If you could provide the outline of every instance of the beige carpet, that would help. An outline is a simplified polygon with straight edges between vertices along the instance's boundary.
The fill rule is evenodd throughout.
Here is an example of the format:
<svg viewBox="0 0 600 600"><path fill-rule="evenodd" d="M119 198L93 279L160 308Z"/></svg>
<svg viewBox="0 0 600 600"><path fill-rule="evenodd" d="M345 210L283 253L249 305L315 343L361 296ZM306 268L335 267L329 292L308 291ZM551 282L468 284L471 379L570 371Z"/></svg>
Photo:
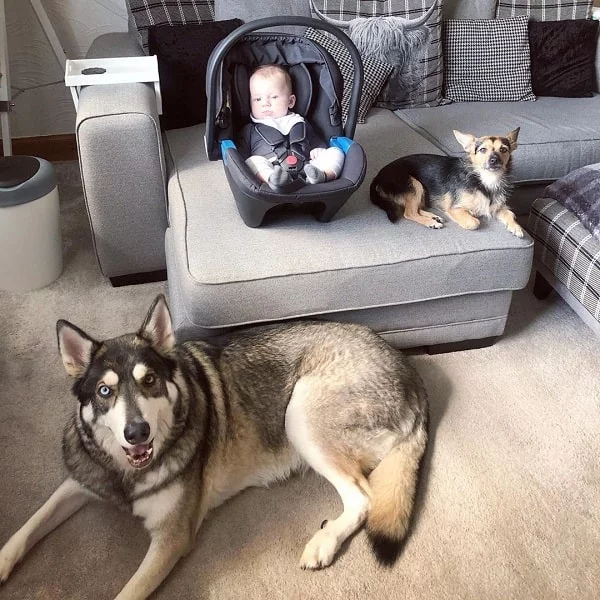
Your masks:
<svg viewBox="0 0 600 600"><path fill-rule="evenodd" d="M297 565L304 545L325 518L334 517L342 506L329 484L310 474L269 489L250 489L215 511L202 528L194 551L176 569L154 597L162 599L408 599L505 599L582 600L600 597L600 405L599 340L556 295L541 303L527 289L515 294L505 337L492 348L444 355L413 357L429 389L432 415L431 442L425 465L414 532L399 562L391 570L377 567L362 532L350 540L333 566L321 572L303 572ZM74 165L59 165L66 268L58 281L46 289L22 295L0 293L0 544L43 503L63 478L60 448L61 426L75 403L56 348L54 326L57 318L67 318L98 338L137 329L155 293L166 290L165 283L113 289L101 275L92 253L89 229ZM112 599L142 560L148 541L141 524L129 515L100 504L86 507L32 550L0 591L0 599Z"/></svg>

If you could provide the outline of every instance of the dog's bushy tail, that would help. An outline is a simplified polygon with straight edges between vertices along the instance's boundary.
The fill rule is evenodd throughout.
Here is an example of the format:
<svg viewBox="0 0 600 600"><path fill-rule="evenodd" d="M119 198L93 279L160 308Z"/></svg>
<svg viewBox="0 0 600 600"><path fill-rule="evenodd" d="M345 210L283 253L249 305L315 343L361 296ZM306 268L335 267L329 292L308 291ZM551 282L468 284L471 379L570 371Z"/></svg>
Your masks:
<svg viewBox="0 0 600 600"><path fill-rule="evenodd" d="M409 437L389 452L369 476L369 483L372 492L371 506L366 523L366 530L374 552L380 563L387 566L392 565L401 553L410 526L421 461L427 443L427 427L425 422L415 428Z"/></svg>

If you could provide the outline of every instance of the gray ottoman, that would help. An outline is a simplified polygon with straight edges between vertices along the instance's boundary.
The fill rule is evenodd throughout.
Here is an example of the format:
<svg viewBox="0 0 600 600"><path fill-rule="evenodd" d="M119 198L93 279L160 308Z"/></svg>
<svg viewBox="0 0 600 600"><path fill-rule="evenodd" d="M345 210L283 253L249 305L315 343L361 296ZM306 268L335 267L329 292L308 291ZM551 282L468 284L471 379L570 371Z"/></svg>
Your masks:
<svg viewBox="0 0 600 600"><path fill-rule="evenodd" d="M168 171L169 225L165 237L170 301L177 339L214 338L240 327L298 318L345 320L367 324L396 346L404 348L426 346L438 350L454 349L456 343L471 347L487 345L503 333L513 292L528 284L534 244L530 238L519 239L507 232L497 220L486 224L478 231L466 231L451 223L441 230L431 230L406 220L392 226L384 213L368 202L368 187L376 164L371 165L363 186L353 195L330 223L318 223L310 216L294 214L276 217L257 230L245 226L238 214L220 162L207 161L202 144L202 126L168 132L166 147Z"/></svg>
<svg viewBox="0 0 600 600"><path fill-rule="evenodd" d="M554 289L596 334L600 335L600 243L581 222L575 214L555 199L541 198L534 201L529 218L528 228L535 241L535 254L534 267L536 271L534 294L539 299L545 299Z"/></svg>

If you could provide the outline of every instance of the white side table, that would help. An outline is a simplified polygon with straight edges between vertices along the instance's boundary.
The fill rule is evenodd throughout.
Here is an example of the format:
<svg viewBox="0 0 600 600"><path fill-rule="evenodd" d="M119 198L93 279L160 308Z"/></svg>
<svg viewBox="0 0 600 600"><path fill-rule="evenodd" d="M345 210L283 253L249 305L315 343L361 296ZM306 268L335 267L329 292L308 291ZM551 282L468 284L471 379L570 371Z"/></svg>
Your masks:
<svg viewBox="0 0 600 600"><path fill-rule="evenodd" d="M150 82L154 84L158 113L162 115L162 104L157 56L145 56L141 57L106 58L66 60L65 83L70 88L76 110L78 106L80 87L88 85L111 84L137 82Z"/></svg>

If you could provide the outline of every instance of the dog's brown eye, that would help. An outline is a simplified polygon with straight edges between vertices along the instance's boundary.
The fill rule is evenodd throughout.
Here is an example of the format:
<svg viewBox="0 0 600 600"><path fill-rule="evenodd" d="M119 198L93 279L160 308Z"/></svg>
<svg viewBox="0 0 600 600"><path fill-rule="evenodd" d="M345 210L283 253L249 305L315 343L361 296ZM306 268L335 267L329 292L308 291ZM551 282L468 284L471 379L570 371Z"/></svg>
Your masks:
<svg viewBox="0 0 600 600"><path fill-rule="evenodd" d="M147 386L151 386L155 384L156 379L154 375L152 374L146 374L142 381L143 385Z"/></svg>
<svg viewBox="0 0 600 600"><path fill-rule="evenodd" d="M507 152L507 148L505 147L501 147L500 150L501 153L505 153Z"/></svg>
<svg viewBox="0 0 600 600"><path fill-rule="evenodd" d="M488 150L484 147L480 147L478 151L485 154L487 151Z"/></svg>

